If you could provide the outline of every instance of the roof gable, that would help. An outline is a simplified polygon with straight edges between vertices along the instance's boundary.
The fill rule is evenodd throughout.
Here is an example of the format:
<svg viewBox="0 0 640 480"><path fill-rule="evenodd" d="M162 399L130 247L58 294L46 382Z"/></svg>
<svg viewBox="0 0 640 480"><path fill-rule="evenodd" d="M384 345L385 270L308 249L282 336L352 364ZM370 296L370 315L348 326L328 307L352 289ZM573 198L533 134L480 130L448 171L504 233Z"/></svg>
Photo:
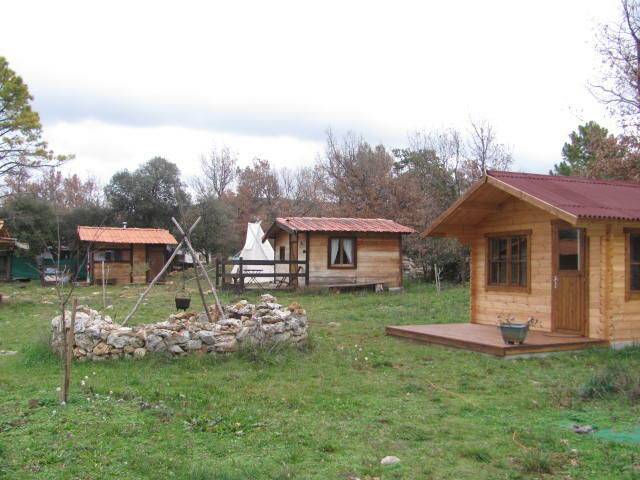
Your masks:
<svg viewBox="0 0 640 480"><path fill-rule="evenodd" d="M628 182L596 180L583 178L508 172L488 171L486 175L473 186L448 209L435 220L425 232L426 235L440 236L445 235L460 236L467 232L499 204L509 196L522 200L574 225L581 219L594 220L609 220L640 221L640 185Z"/></svg>
<svg viewBox="0 0 640 480"><path fill-rule="evenodd" d="M102 227L77 226L77 231L80 241L107 243L138 244L150 244L175 245L178 243L171 233L167 229L145 228L134 228Z"/></svg>

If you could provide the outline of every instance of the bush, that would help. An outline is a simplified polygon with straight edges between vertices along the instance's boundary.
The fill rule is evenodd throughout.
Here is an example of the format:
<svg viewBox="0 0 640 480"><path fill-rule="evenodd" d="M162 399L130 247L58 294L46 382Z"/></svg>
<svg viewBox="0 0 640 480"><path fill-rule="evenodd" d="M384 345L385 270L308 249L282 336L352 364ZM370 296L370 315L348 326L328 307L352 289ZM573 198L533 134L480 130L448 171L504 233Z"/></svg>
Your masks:
<svg viewBox="0 0 640 480"><path fill-rule="evenodd" d="M612 363L593 373L579 389L579 395L582 399L589 400L609 397L616 395L623 395L635 402L640 399L640 376L630 368L626 367L620 363Z"/></svg>
<svg viewBox="0 0 640 480"><path fill-rule="evenodd" d="M538 449L530 449L523 452L523 453L520 459L520 463L523 471L527 473L531 473L548 474L552 473L552 464L551 457L546 453Z"/></svg>

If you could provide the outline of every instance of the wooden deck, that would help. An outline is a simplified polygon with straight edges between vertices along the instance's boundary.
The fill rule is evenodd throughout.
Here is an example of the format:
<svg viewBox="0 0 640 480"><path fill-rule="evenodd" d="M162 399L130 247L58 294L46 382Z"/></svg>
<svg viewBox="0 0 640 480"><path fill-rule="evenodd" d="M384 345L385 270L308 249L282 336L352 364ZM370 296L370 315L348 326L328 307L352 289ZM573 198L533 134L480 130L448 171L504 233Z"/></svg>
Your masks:
<svg viewBox="0 0 640 480"><path fill-rule="evenodd" d="M498 328L494 326L467 323L447 324L392 326L386 327L386 334L406 338L422 343L439 345L470 350L502 357L507 356L532 354L582 349L607 346L607 341L578 336L536 331L530 331L525 344L521 345L510 345L504 343Z"/></svg>

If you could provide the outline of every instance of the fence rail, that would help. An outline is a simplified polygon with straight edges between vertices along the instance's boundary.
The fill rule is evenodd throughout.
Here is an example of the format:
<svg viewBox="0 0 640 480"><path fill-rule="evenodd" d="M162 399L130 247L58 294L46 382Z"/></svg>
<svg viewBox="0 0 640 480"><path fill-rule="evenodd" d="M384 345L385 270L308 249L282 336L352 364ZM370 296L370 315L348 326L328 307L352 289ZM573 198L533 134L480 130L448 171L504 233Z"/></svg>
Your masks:
<svg viewBox="0 0 640 480"><path fill-rule="evenodd" d="M309 282L308 264L306 260L248 260L241 257L237 259L222 259L216 258L215 270L216 286L223 288L228 287L233 287L240 291L244 291L247 283L260 284L256 279L263 278L273 278L274 288L292 288L296 286L299 278L304 278L307 286ZM274 273L267 273L252 271L252 267L262 267L265 266L273 266ZM289 266L289 270L285 272L277 272L277 265L284 265ZM228 266L232 267L231 271L227 271ZM238 267L234 273L233 269L234 267ZM296 271L291 271L293 267ZM227 282L230 278L231 283Z"/></svg>

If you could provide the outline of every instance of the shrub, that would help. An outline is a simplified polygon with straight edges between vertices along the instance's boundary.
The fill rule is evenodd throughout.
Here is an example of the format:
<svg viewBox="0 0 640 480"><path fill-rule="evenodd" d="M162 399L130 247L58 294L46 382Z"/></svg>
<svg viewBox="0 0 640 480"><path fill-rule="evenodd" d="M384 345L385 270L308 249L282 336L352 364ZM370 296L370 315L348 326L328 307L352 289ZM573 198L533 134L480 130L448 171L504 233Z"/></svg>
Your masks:
<svg viewBox="0 0 640 480"><path fill-rule="evenodd" d="M551 457L543 451L538 449L529 449L524 451L520 459L520 463L523 471L527 473L531 473L548 474L552 473L552 464Z"/></svg>
<svg viewBox="0 0 640 480"><path fill-rule="evenodd" d="M640 398L640 377L634 372L620 363L612 363L600 369L591 375L583 385L579 389L579 394L582 399L588 400L608 397L614 395L623 395L627 397L632 401L638 401Z"/></svg>

